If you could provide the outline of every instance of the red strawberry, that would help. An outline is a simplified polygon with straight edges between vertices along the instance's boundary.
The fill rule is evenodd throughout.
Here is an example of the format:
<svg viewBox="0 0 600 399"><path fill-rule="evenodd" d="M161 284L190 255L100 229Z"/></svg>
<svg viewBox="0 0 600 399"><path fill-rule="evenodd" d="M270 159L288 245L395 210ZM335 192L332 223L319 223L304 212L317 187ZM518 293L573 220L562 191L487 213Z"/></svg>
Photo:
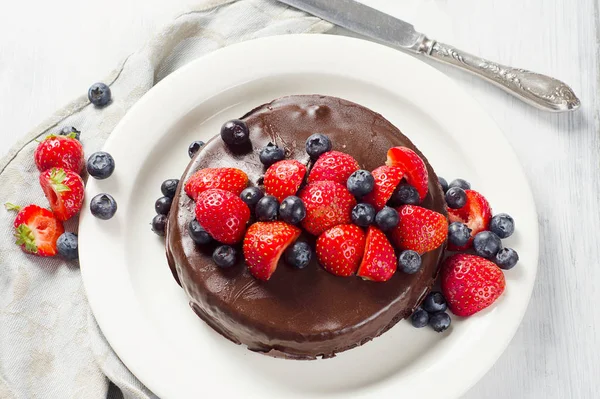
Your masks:
<svg viewBox="0 0 600 399"><path fill-rule="evenodd" d="M351 212L356 203L355 199L345 186L331 181L319 181L307 185L300 193L300 197L304 203L306 208L306 216L301 225L310 233L317 236L332 227L338 225L351 223Z"/></svg>
<svg viewBox="0 0 600 399"><path fill-rule="evenodd" d="M239 196L242 190L247 187L248 179L246 173L239 169L233 168L205 168L194 173L187 181L184 188L186 194L195 200L199 194L209 189L219 189L231 192Z"/></svg>
<svg viewBox="0 0 600 399"><path fill-rule="evenodd" d="M256 278L265 281L269 279L277 267L278 262L281 256L287 247L297 239L301 232L299 228L281 221L273 222L259 222L252 224L248 229L243 244L244 258L251 274Z"/></svg>
<svg viewBox="0 0 600 399"><path fill-rule="evenodd" d="M16 242L26 252L42 256L53 256L57 254L56 242L64 230L62 222L58 220L50 210L42 208L36 205L30 205L23 208L10 204L6 204L6 209L19 211L14 223Z"/></svg>
<svg viewBox="0 0 600 399"><path fill-rule="evenodd" d="M389 280L394 274L397 268L397 262L393 248L383 232L375 227L370 226L367 233L365 250L363 258L356 274L364 279L381 282Z"/></svg>
<svg viewBox="0 0 600 399"><path fill-rule="evenodd" d="M391 166L398 166L404 171L406 180L411 186L415 187L419 194L421 201L424 199L428 191L428 172L425 164L419 155L409 148L405 147L393 147L388 150L386 165Z"/></svg>
<svg viewBox="0 0 600 399"><path fill-rule="evenodd" d="M381 210L386 204L391 197L395 189L402 179L404 175L403 169L396 166L381 166L372 171L373 176L375 181L375 185L373 191L364 197L362 201L369 203L375 207L377 211Z"/></svg>
<svg viewBox="0 0 600 399"><path fill-rule="evenodd" d="M476 234L487 229L489 225L492 215L491 207L485 197L476 191L472 190L465 190L467 195L467 202L462 208L456 209L448 209L449 217L450 222L458 222L465 223L471 230L471 237L468 243L464 247L459 247L449 244L449 249L455 251L466 250L472 245L472 241Z"/></svg>
<svg viewBox="0 0 600 399"><path fill-rule="evenodd" d="M398 211L400 220L398 226L392 230L391 236L396 246L403 250L410 249L422 254L437 248L446 240L448 231L448 222L444 215L428 209L413 205L405 205L395 209Z"/></svg>
<svg viewBox="0 0 600 399"><path fill-rule="evenodd" d="M321 234L317 240L316 245L316 255L323 268L334 275L346 277L355 273L358 267L363 255L365 244L365 234L357 225L348 224L333 227Z"/></svg>
<svg viewBox="0 0 600 399"><path fill-rule="evenodd" d="M500 268L492 262L479 256L464 254L455 254L446 260L442 266L441 279L441 288L451 311L458 316L470 316L488 307L503 293L505 286L505 280L504 275Z"/></svg>
<svg viewBox="0 0 600 399"><path fill-rule="evenodd" d="M73 171L59 168L53 168L42 173L39 177L40 184L50 204L51 209L58 220L65 221L78 214L81 209L84 197L84 183L81 177Z"/></svg>
<svg viewBox="0 0 600 399"><path fill-rule="evenodd" d="M82 144L74 138L74 132L70 135L66 136L60 136L50 135L40 142L34 153L34 157L37 168L41 172L53 168L62 168L80 174L85 166L84 153Z"/></svg>
<svg viewBox="0 0 600 399"><path fill-rule="evenodd" d="M296 194L303 180L306 173L306 166L295 160L282 160L270 166L265 173L264 178L264 185L266 194L275 196L278 200L280 202L287 197Z"/></svg>
<svg viewBox="0 0 600 399"><path fill-rule="evenodd" d="M195 212L197 220L204 229L216 240L225 244L233 244L238 242L242 239L246 225L250 217L250 211L247 205L236 195L228 191L217 189L209 189L201 193L197 198Z"/></svg>
<svg viewBox="0 0 600 399"><path fill-rule="evenodd" d="M345 186L347 180L351 174L360 168L358 163L351 155L336 151L330 151L321 155L315 163L307 179L308 183L327 180L339 183Z"/></svg>

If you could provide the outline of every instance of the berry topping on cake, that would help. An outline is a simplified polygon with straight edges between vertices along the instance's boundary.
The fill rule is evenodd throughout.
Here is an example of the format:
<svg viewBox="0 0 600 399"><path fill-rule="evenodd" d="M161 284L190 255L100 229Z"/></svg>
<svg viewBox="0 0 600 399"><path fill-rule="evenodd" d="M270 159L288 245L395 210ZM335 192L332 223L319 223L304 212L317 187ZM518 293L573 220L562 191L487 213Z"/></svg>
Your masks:
<svg viewBox="0 0 600 399"><path fill-rule="evenodd" d="M353 207L351 214L352 222L358 226L363 227L367 227L372 224L375 220L376 214L375 208L370 204L364 203L360 203Z"/></svg>
<svg viewBox="0 0 600 399"><path fill-rule="evenodd" d="M332 227L341 224L349 224L351 221L351 213L352 209L356 204L356 200L348 190L341 184L330 181L319 181L307 185L301 192L299 196L302 201L305 205L307 214L302 223L303 228L313 235L317 236Z"/></svg>
<svg viewBox="0 0 600 399"><path fill-rule="evenodd" d="M458 187L466 191L471 189L471 184L467 181L463 179L459 178L454 180L449 183L447 189L455 187Z"/></svg>
<svg viewBox="0 0 600 399"><path fill-rule="evenodd" d="M266 194L275 196L279 202L280 202L287 197L296 194L303 180L306 173L306 166L295 160L282 160L270 166L265 173L264 180L264 185Z"/></svg>
<svg viewBox="0 0 600 399"><path fill-rule="evenodd" d="M335 275L345 277L353 275L356 271L361 261L364 252L365 244L365 233L357 226L350 224L346 224L333 227L321 234L317 240L316 245L316 254L319 262L325 270Z"/></svg>
<svg viewBox="0 0 600 399"><path fill-rule="evenodd" d="M362 201L372 204L377 211L381 210L386 204L391 197L400 182L404 176L404 172L402 168L395 166L381 166L372 171L375 183L373 191L364 197Z"/></svg>
<svg viewBox="0 0 600 399"><path fill-rule="evenodd" d="M228 245L220 245L213 251L212 258L215 264L221 268L229 268L235 265L237 256L236 249Z"/></svg>
<svg viewBox="0 0 600 399"><path fill-rule="evenodd" d="M441 214L431 210L414 205L407 205L397 208L400 219L398 226L392 230L391 236L394 243L402 250L410 249L422 254L435 249L442 245L447 238L448 230L448 223L446 218Z"/></svg>
<svg viewBox="0 0 600 399"><path fill-rule="evenodd" d="M6 204L6 209L18 211L14 223L16 242L26 252L41 256L53 256L57 254L57 240L64 232L64 228L62 222L56 218L50 210L42 208L36 205L29 205L23 208L10 204Z"/></svg>
<svg viewBox="0 0 600 399"><path fill-rule="evenodd" d="M366 170L357 170L350 175L346 183L348 190L355 196L360 198L370 193L373 189L375 184L375 180L370 172Z"/></svg>
<svg viewBox="0 0 600 399"><path fill-rule="evenodd" d="M286 263L298 269L302 269L306 267L310 262L312 258L312 250L310 246L307 242L301 241L297 241L286 249L284 254Z"/></svg>
<svg viewBox="0 0 600 399"><path fill-rule="evenodd" d="M393 247L392 246L383 232L375 227L371 226L368 230L366 239L366 243L362 261L356 274L364 279L380 282L389 280L394 274L397 268L397 263Z"/></svg>
<svg viewBox="0 0 600 399"><path fill-rule="evenodd" d="M398 260L398 268L403 272L407 274L414 274L420 270L422 264L422 260L420 255L416 251L410 250L405 250L400 253Z"/></svg>
<svg viewBox="0 0 600 399"><path fill-rule="evenodd" d="M188 225L188 232L193 241L197 244L201 245L205 245L211 242L212 238L208 232L204 229L196 219L193 219Z"/></svg>
<svg viewBox="0 0 600 399"><path fill-rule="evenodd" d="M237 196L246 188L248 181L248 176L242 170L234 168L205 168L194 173L187 181L184 188L186 194L195 200L202 192L211 189L219 189L231 192Z"/></svg>
<svg viewBox="0 0 600 399"><path fill-rule="evenodd" d="M466 245L461 247L450 245L449 249L454 251L463 250L469 248L475 235L487 229L491 219L491 209L489 204L485 197L476 191L467 189L465 192L467 197L467 202L462 208L456 209L448 209L449 217L450 222L457 222L464 223L471 231L471 237Z"/></svg>
<svg viewBox="0 0 600 399"><path fill-rule="evenodd" d="M60 168L72 171L80 175L85 163L83 147L79 141L74 138L74 134L67 136L60 136L50 135L40 142L34 153L34 157L36 165L39 171L42 172L52 168Z"/></svg>
<svg viewBox="0 0 600 399"><path fill-rule="evenodd" d="M242 239L246 225L250 217L250 211L247 205L236 195L228 191L217 189L211 189L201 193L197 198L195 212L197 220L204 229L216 240L225 244L233 244L238 242Z"/></svg>
<svg viewBox="0 0 600 399"><path fill-rule="evenodd" d="M266 195L261 198L256 205L255 210L255 215L259 221L273 221L277 219L279 210L279 203L275 197L271 195Z"/></svg>
<svg viewBox="0 0 600 399"><path fill-rule="evenodd" d="M306 216L306 209L303 202L299 197L295 196L287 196L281 203L279 207L279 214L281 219L286 222L292 224L297 224L301 222Z"/></svg>
<svg viewBox="0 0 600 399"><path fill-rule="evenodd" d="M395 209L388 206L384 206L377 214L375 220L377 225L382 231L386 231L390 230L398 225L399 221L399 217L398 213Z"/></svg>
<svg viewBox="0 0 600 399"><path fill-rule="evenodd" d="M285 156L285 150L282 148L272 143L268 143L268 145L261 150L259 157L260 161L267 167L279 161L284 160Z"/></svg>
<svg viewBox="0 0 600 399"><path fill-rule="evenodd" d="M332 144L330 139L326 135L319 133L315 133L309 137L306 141L305 146L307 154L312 158L310 159L316 160L319 156L332 149Z"/></svg>
<svg viewBox="0 0 600 399"><path fill-rule="evenodd" d="M252 210L256 206L260 199L264 197L264 192L260 188L256 187L247 187L241 192L240 197Z"/></svg>
<svg viewBox="0 0 600 399"><path fill-rule="evenodd" d="M336 182L345 185L350 176L359 169L359 164L352 156L338 151L330 151L321 155L314 164L310 173L307 179L308 183L327 180Z"/></svg>
<svg viewBox="0 0 600 399"><path fill-rule="evenodd" d="M235 147L240 146L249 142L249 130L245 122L235 119L227 122L222 126L220 134L222 139L227 145L231 147Z"/></svg>
<svg viewBox="0 0 600 399"><path fill-rule="evenodd" d="M421 201L424 199L428 191L428 172L425 164L418 154L412 150L406 147L393 147L388 150L386 165L391 166L399 166L404 172L406 180L411 186L415 187L418 192Z"/></svg>
<svg viewBox="0 0 600 399"><path fill-rule="evenodd" d="M408 184L400 184L394 192L390 200L390 204L393 206L410 205L416 205L420 203L420 199L418 191L412 186Z"/></svg>
<svg viewBox="0 0 600 399"><path fill-rule="evenodd" d="M65 221L76 215L81 209L84 197L84 183L81 177L73 171L57 168L53 168L42 173L39 178L41 186L50 204L51 209L58 220Z"/></svg>
<svg viewBox="0 0 600 399"><path fill-rule="evenodd" d="M453 209L457 209L461 208L466 205L467 200L466 191L459 187L452 187L447 190L445 196L446 202L449 208Z"/></svg>

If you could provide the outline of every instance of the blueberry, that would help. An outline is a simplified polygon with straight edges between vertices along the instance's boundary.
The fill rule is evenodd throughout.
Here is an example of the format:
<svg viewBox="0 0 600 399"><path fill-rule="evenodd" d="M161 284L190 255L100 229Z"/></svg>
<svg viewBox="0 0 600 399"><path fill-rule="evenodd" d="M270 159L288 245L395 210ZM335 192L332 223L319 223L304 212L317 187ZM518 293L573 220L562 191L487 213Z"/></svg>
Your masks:
<svg viewBox="0 0 600 399"><path fill-rule="evenodd" d="M422 328L428 325L429 321L429 315L426 311L419 307L415 311L412 315L411 317L411 321L412 325L416 328Z"/></svg>
<svg viewBox="0 0 600 399"><path fill-rule="evenodd" d="M449 225L448 230L448 241L452 244L459 247L465 246L468 242L470 238L472 230L464 224L459 222L454 222Z"/></svg>
<svg viewBox="0 0 600 399"><path fill-rule="evenodd" d="M286 263L296 268L301 269L305 268L309 264L312 257L312 251L310 246L306 242L300 241L296 241L294 244L287 248L284 254Z"/></svg>
<svg viewBox="0 0 600 399"><path fill-rule="evenodd" d="M222 268L229 268L235 265L236 261L236 250L232 247L228 245L221 245L216 248L213 253L212 258L216 265Z"/></svg>
<svg viewBox="0 0 600 399"><path fill-rule="evenodd" d="M388 206L384 206L376 215L375 221L378 226L382 231L386 231L391 229L397 226L399 222L399 217L398 212L394 209Z"/></svg>
<svg viewBox="0 0 600 399"><path fill-rule="evenodd" d="M413 274L419 271L421 267L421 256L416 252L412 250L405 250L401 252L398 258L398 265L401 270L405 273L409 274Z"/></svg>
<svg viewBox="0 0 600 399"><path fill-rule="evenodd" d="M491 220L489 228L495 234L502 239L507 238L513 234L515 228L514 219L509 215L505 213L501 213L494 216Z"/></svg>
<svg viewBox="0 0 600 399"><path fill-rule="evenodd" d="M446 202L449 208L456 209L462 208L466 205L467 199L466 192L462 188L458 187L452 187L447 190L445 197Z"/></svg>
<svg viewBox="0 0 600 399"><path fill-rule="evenodd" d="M65 126L60 130L59 135L66 136L73 134L76 140L80 140L80 134L81 132L79 130L72 126Z"/></svg>
<svg viewBox="0 0 600 399"><path fill-rule="evenodd" d="M169 213L172 203L172 199L168 197L164 196L159 198L158 198L155 203L155 210L157 214L169 215L167 214Z"/></svg>
<svg viewBox="0 0 600 399"><path fill-rule="evenodd" d="M272 221L277 219L279 208L279 204L276 198L270 195L266 195L260 199L256 205L255 210L256 217L260 221Z"/></svg>
<svg viewBox="0 0 600 399"><path fill-rule="evenodd" d="M90 175L95 178L100 180L105 179L111 176L114 171L115 167L115 162L113 158L109 153L100 151L94 153L88 158L87 163L87 170Z"/></svg>
<svg viewBox="0 0 600 399"><path fill-rule="evenodd" d="M370 172L366 170L357 170L348 177L347 184L347 188L353 195L357 197L361 197L368 194L373 190L374 186L374 178Z"/></svg>
<svg viewBox="0 0 600 399"><path fill-rule="evenodd" d="M279 214L281 219L286 222L292 224L296 224L302 221L306 216L306 210L305 206L303 202L299 197L295 196L287 196L281 203L279 209Z"/></svg>
<svg viewBox="0 0 600 399"><path fill-rule="evenodd" d="M448 188L457 187L461 188L464 190L468 190L471 188L471 184L465 180L460 178L454 180L449 183Z"/></svg>
<svg viewBox="0 0 600 399"><path fill-rule="evenodd" d="M106 84L102 83L95 83L88 89L88 98L91 103L99 107L107 105L111 100L111 90Z"/></svg>
<svg viewBox="0 0 600 399"><path fill-rule="evenodd" d="M267 167L275 163L284 159L285 157L285 153L284 149L272 143L268 143L268 145L261 150L259 157L260 161Z"/></svg>
<svg viewBox="0 0 600 399"><path fill-rule="evenodd" d="M98 218L103 220L107 220L113 217L117 210L117 204L113 197L109 194L104 193L94 196L90 202L90 210L93 215Z"/></svg>
<svg viewBox="0 0 600 399"><path fill-rule="evenodd" d="M514 249L510 248L503 248L499 250L494 259L495 263L502 269L507 270L512 269L517 263L519 259L518 253Z"/></svg>
<svg viewBox="0 0 600 399"><path fill-rule="evenodd" d="M442 293L437 291L434 291L429 293L425 299L422 304L423 309L430 313L444 312L447 308L447 303Z"/></svg>
<svg viewBox="0 0 600 399"><path fill-rule="evenodd" d="M74 260L78 258L78 238L77 234L69 232L65 232L59 236L56 244L57 248L59 254L66 259L70 260Z"/></svg>
<svg viewBox="0 0 600 399"><path fill-rule="evenodd" d="M189 145L188 150L188 154L190 158L193 158L194 156L205 144L203 141L199 140L200 141L194 141Z"/></svg>
<svg viewBox="0 0 600 399"><path fill-rule="evenodd" d="M443 192L444 192L445 194L449 187L448 183L445 178L438 176L438 180Z"/></svg>
<svg viewBox="0 0 600 399"><path fill-rule="evenodd" d="M308 138L305 145L306 151L311 158L315 160L322 154L331 150L332 146L331 140L325 135L320 133L315 133Z"/></svg>
<svg viewBox="0 0 600 399"><path fill-rule="evenodd" d="M413 186L406 184L400 184L397 188L393 193L391 199L391 203L395 206L405 205L412 204L412 205L420 203L420 197L418 191Z"/></svg>
<svg viewBox="0 0 600 399"><path fill-rule="evenodd" d="M357 225L357 226L366 227L373 223L375 219L376 213L375 209L372 205L365 203L359 203L352 209L351 216L353 223Z"/></svg>
<svg viewBox="0 0 600 399"><path fill-rule="evenodd" d="M193 241L197 244L204 245L209 243L212 241L212 237L204 229L196 219L193 219L188 225L188 230L189 234Z"/></svg>
<svg viewBox="0 0 600 399"><path fill-rule="evenodd" d="M258 202L264 195L263 191L257 187L247 187L241 192L240 197L249 207L252 210Z"/></svg>
<svg viewBox="0 0 600 399"><path fill-rule="evenodd" d="M477 255L487 258L493 258L498 252L502 248L502 244L500 238L495 234L489 231L483 231L474 236L473 245L475 251Z"/></svg>
<svg viewBox="0 0 600 399"><path fill-rule="evenodd" d="M172 198L175 196L176 190L179 183L179 179L169 179L164 181L161 185L161 191L163 195L167 197Z"/></svg>
<svg viewBox="0 0 600 399"><path fill-rule="evenodd" d="M449 328L451 323L451 319L449 315L444 312L439 312L441 313L436 313L430 316L429 323L433 330L439 333L444 331Z"/></svg>
<svg viewBox="0 0 600 399"><path fill-rule="evenodd" d="M164 236L165 235L165 231L167 219L167 216L162 214L157 214L159 215L155 215L153 219L151 224L153 232L160 236Z"/></svg>
<svg viewBox="0 0 600 399"><path fill-rule="evenodd" d="M249 140L249 130L245 122L237 119L234 119L227 122L222 126L220 134L222 139L227 145L232 146L238 146L247 143Z"/></svg>

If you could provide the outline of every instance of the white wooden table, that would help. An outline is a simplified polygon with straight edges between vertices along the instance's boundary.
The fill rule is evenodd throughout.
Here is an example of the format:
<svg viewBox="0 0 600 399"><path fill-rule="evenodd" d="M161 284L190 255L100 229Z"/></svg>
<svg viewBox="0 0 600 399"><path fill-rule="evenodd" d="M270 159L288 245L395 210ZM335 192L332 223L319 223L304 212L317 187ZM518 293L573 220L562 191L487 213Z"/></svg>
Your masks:
<svg viewBox="0 0 600 399"><path fill-rule="evenodd" d="M363 0L368 4L411 21L429 35L479 55L513 65L552 75L569 83L582 99L582 108L575 114L554 115L537 111L482 82L465 74L437 66L457 81L480 102L501 127L518 154L529 179L538 207L541 238L539 274L529 309L513 341L491 371L467 394L466 398L600 398L600 312L598 303L600 278L599 222L600 218L600 136L599 63L600 28L598 0ZM90 84L101 79L127 55L136 49L161 26L193 4L193 0L105 0L98 2L71 0L3 2L0 16L0 157L22 135L69 100L86 92ZM499 181L508 191L511 181ZM490 162L503 162L494 158L490 147Z"/></svg>

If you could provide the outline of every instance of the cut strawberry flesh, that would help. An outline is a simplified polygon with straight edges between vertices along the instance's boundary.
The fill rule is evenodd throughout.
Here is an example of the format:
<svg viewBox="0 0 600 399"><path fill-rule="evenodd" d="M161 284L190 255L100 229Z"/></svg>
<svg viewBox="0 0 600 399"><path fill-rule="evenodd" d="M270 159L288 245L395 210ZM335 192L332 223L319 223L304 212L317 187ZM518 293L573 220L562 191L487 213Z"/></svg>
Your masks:
<svg viewBox="0 0 600 399"><path fill-rule="evenodd" d="M464 207L457 209L448 209L449 218L450 222L458 222L463 223L471 229L471 237L466 245L462 247L458 247L449 243L448 248L453 251L458 251L467 249L472 245L472 241L476 234L487 229L489 225L492 215L492 210L486 198L478 192L474 190L465 190L467 197L467 201Z"/></svg>
<svg viewBox="0 0 600 399"><path fill-rule="evenodd" d="M404 172L407 183L414 187L418 191L421 202L424 199L428 191L428 172L425 163L418 154L409 148L400 146L388 149L386 165L391 166L399 166Z"/></svg>

